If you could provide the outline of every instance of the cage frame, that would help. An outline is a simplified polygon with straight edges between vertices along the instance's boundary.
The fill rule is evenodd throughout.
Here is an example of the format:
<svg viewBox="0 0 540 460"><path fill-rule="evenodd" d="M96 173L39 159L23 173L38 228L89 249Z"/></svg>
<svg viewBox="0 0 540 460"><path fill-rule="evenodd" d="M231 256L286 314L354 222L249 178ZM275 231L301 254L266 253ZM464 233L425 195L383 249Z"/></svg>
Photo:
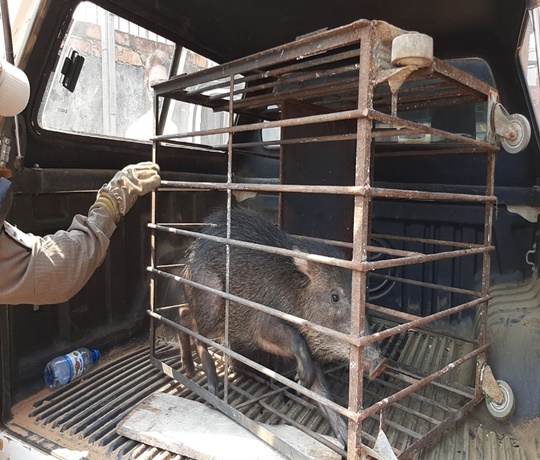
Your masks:
<svg viewBox="0 0 540 460"><path fill-rule="evenodd" d="M227 238L212 237L228 247L238 245L291 256L308 258L352 269L351 334L342 334L312 323L308 326L350 343L349 408L343 408L284 377L278 378L280 382L312 399L337 411L349 419L348 451L336 450L350 459L361 459L368 448L362 440L362 422L374 413L382 414L387 408L470 360L476 360L475 384L468 402L399 454L399 458L409 458L436 439L443 431L466 416L483 398L481 387L481 370L487 359L487 310L489 299L490 254L494 249L492 242L495 155L499 151L489 120L492 109L498 101L498 94L492 87L436 58L430 67L413 71L407 80L419 82L419 88L411 87L403 98L397 93L386 92L377 101L378 109L374 108L374 94L396 70L387 60L393 38L407 32L380 21L359 20L349 25L303 37L284 45L193 74L177 76L156 86L154 109L156 129L159 117L157 99L163 97L199 104L220 111L228 111L230 123L228 127L153 136L152 160L158 163L160 146L167 144L183 144L186 138L225 133L229 135L229 144L212 148L227 155L227 182L199 182L163 180L160 191L152 194L152 219L148 226L151 231L152 256L148 271L152 274L149 316L151 320L151 360L154 365L251 431L291 459L309 458L227 404L227 374L223 401L155 356L156 324L163 323L215 347L227 357L234 357L265 374L266 368L164 317L155 302L155 279L162 277L203 289L208 288L165 271L155 263L156 235L165 232L191 237L207 237L177 225L157 223L156 209L158 196L164 190L216 190L227 192L227 212L231 210L232 191L249 191L273 193L320 193L354 196L354 217L351 261L316 257L297 251L257 247L253 244ZM350 119L356 122L355 185L335 186L233 182L232 158L235 151L259 145L282 144L287 140L233 143L232 135L243 131L331 122ZM409 386L369 407L363 407L363 346L433 322L470 308L479 309L480 329L475 349L434 373L412 381ZM472 203L484 206L483 244L443 241L436 242L449 249L431 254L410 251L386 250L392 258L379 261L369 261L371 231L370 206L377 199ZM372 304L367 299L368 274L373 270L470 256L479 255L482 259L481 291L466 291L475 299L425 317L400 312ZM300 71L306 57L324 60L327 52L359 45L359 49L344 51L360 61L351 70L358 72L355 80L342 83L347 89L356 84L357 107L318 115L282 119L267 111L280 98L265 94L246 99L234 98L262 88L269 75L283 71L282 63L297 60L298 64L287 64L284 72ZM371 163L379 156L428 155L444 155L448 154L486 155L487 163L485 194L474 194L398 189L374 186L370 174ZM422 82L434 76L453 87L442 90L423 102L428 106L477 102L485 102L488 107L487 140L481 141L429 127L397 117L396 109L419 103L413 94L423 89ZM381 155L374 152L373 143L377 138L397 135L422 134L446 138L448 145L432 150L386 152ZM368 336L362 336L368 308L400 319L403 323ZM234 115L240 113L270 120L237 126L233 125ZM347 140L352 136L337 135L311 139L295 139L299 143ZM336 85L326 89L323 84L321 89L306 88L299 90L302 95L326 96ZM204 96L203 90L229 87L224 97ZM254 89L237 89L238 82L262 80ZM243 302L227 290L215 293L230 302ZM381 122L394 128L383 132L374 130L374 122ZM268 312L288 321L301 321L276 311ZM248 306L266 311L263 306L248 302ZM202 89L188 90L198 84ZM460 289L435 285L439 288ZM383 113L383 106L391 113Z"/></svg>

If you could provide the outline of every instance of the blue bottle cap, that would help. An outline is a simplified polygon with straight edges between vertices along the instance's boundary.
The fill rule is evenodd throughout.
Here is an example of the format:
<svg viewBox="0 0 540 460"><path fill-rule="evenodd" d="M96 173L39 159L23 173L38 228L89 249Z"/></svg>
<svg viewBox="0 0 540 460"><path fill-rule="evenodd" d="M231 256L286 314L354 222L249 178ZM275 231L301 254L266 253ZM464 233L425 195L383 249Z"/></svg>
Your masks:
<svg viewBox="0 0 540 460"><path fill-rule="evenodd" d="M92 363L96 363L99 359L100 358L100 354L98 350L96 349L92 349L91 351Z"/></svg>

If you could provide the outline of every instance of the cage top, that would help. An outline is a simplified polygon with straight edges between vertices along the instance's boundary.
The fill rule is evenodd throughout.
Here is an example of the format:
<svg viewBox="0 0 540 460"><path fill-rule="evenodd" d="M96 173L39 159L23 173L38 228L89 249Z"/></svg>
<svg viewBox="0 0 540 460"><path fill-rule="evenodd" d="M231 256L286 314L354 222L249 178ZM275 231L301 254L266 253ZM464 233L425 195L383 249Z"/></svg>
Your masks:
<svg viewBox="0 0 540 460"><path fill-rule="evenodd" d="M406 76L400 81L398 110L402 111L467 104L481 101L496 90L473 76L435 58L430 66L420 69L413 66L397 67L389 63L393 39L407 32L381 21L360 20L345 26L309 35L286 44L191 74L180 75L158 85L154 88L157 95L208 107L216 111L228 111L253 116L260 120L280 120L283 115L283 106L292 102L306 104L322 113L331 113L361 109L359 102L359 89L365 81L373 81L375 89L371 100L365 102L365 108L373 107L380 112L390 113L392 94L390 82L404 72ZM366 42L369 46L363 51L362 44Z"/></svg>

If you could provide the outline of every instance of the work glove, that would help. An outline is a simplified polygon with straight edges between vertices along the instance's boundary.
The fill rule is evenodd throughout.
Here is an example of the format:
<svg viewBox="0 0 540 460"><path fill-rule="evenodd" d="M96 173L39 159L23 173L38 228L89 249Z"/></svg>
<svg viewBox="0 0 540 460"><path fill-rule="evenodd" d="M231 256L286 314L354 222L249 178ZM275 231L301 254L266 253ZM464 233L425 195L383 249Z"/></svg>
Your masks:
<svg viewBox="0 0 540 460"><path fill-rule="evenodd" d="M107 209L111 215L115 223L119 222L122 216L126 215L139 197L155 189L160 186L161 180L159 175L160 169L156 163L150 162L143 162L134 165L130 165L117 172L110 182L104 185L99 191L95 203L91 206L90 211L94 208L99 207Z"/></svg>

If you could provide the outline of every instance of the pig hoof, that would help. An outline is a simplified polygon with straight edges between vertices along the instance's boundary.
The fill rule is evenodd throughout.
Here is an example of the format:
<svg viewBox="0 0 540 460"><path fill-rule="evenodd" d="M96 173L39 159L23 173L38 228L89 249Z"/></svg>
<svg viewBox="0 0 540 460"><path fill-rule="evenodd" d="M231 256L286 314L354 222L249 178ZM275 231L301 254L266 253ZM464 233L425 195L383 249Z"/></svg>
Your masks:
<svg viewBox="0 0 540 460"><path fill-rule="evenodd" d="M388 359L384 358L378 362L376 366L370 370L369 375L369 380L373 380L380 376L384 371L386 368L387 364L387 360Z"/></svg>
<svg viewBox="0 0 540 460"><path fill-rule="evenodd" d="M193 364L186 364L179 370L182 372L192 379L196 376L196 372L194 367Z"/></svg>

